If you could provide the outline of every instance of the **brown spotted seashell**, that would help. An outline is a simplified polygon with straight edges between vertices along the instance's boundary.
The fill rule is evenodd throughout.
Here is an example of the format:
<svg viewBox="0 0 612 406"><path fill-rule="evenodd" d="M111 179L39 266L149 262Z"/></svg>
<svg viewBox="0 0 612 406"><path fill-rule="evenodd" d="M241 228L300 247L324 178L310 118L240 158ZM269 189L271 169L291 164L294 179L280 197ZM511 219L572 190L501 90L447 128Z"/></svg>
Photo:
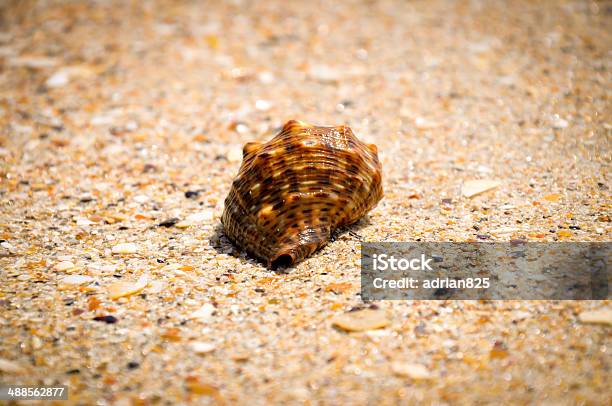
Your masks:
<svg viewBox="0 0 612 406"><path fill-rule="evenodd" d="M304 259L327 243L336 228L354 223L363 216L379 202L383 194L381 182L381 165L378 159L376 145L367 145L357 139L348 126L318 127L298 121L289 121L273 139L266 143L248 143L244 146L242 164L226 199L222 220L225 232L231 241L273 268L290 266Z"/></svg>

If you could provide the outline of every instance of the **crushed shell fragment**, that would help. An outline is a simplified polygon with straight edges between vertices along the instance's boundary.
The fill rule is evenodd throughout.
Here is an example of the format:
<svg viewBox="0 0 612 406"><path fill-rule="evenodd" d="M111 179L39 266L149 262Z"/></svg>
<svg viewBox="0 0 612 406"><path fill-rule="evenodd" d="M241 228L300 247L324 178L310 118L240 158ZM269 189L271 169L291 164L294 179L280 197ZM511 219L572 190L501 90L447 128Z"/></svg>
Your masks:
<svg viewBox="0 0 612 406"><path fill-rule="evenodd" d="M107 287L108 294L111 299L117 299L123 297L130 296L138 293L144 289L148 285L148 280L147 276L143 276L135 282L117 282L112 284Z"/></svg>
<svg viewBox="0 0 612 406"><path fill-rule="evenodd" d="M472 180L464 182L462 189L462 194L466 197L470 198L495 188L499 187L502 184L498 181L492 180Z"/></svg>
<svg viewBox="0 0 612 406"><path fill-rule="evenodd" d="M333 325L343 330L350 332L357 332L384 328L390 324L390 319L385 311L377 309L364 309L362 310L349 312L336 316L332 321Z"/></svg>
<svg viewBox="0 0 612 406"><path fill-rule="evenodd" d="M593 310L591 311L587 311L580 313L578 317L580 322L587 324L595 324L612 325L612 309L608 309L604 308L604 309Z"/></svg>

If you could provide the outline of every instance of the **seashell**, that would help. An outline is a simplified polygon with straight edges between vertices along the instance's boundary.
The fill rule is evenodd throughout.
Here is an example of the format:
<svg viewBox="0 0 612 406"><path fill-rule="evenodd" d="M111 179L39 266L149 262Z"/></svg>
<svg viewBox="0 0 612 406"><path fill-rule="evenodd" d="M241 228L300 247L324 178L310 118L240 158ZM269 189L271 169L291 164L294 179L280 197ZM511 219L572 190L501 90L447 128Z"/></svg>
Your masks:
<svg viewBox="0 0 612 406"><path fill-rule="evenodd" d="M357 139L348 126L320 127L293 120L286 123L278 135L266 143L247 143L243 149L243 161L226 199L221 221L227 236L235 244L266 263L270 268L287 267L301 261L326 244L336 228L354 223L375 206L383 196L381 170L375 144L366 144Z"/></svg>

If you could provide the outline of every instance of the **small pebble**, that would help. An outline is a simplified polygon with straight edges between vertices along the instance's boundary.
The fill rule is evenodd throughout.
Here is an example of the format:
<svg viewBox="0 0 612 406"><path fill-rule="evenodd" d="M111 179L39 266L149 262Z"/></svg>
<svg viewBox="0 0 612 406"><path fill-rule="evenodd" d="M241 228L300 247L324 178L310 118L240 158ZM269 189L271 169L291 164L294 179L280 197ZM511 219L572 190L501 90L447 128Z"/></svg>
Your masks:
<svg viewBox="0 0 612 406"><path fill-rule="evenodd" d="M241 162L242 160L243 155L242 154L242 150L238 148L231 148L226 157L229 162Z"/></svg>
<svg viewBox="0 0 612 406"><path fill-rule="evenodd" d="M165 228L171 227L178 223L179 219L177 218L170 218L158 223L159 228L160 227L167 227Z"/></svg>
<svg viewBox="0 0 612 406"><path fill-rule="evenodd" d="M133 254L137 252L138 250L138 245L134 243L122 243L116 245L112 247L112 253L117 254Z"/></svg>
<svg viewBox="0 0 612 406"><path fill-rule="evenodd" d="M409 363L399 362L393 362L391 365L391 369L393 373L399 376L404 377L408 377L415 380L424 380L431 379L432 375L426 367L420 364Z"/></svg>
<svg viewBox="0 0 612 406"><path fill-rule="evenodd" d="M81 285L89 283L93 281L94 279L93 277L84 275L71 275L62 279L61 281L63 284L72 285Z"/></svg>
<svg viewBox="0 0 612 406"><path fill-rule="evenodd" d="M274 82L275 81L275 77L273 73L266 71L265 71L258 74L258 80L262 83L266 84L270 84Z"/></svg>
<svg viewBox="0 0 612 406"><path fill-rule="evenodd" d="M237 132L240 134L246 134L249 130L249 128L246 124L242 123L238 123L235 127L236 132Z"/></svg>
<svg viewBox="0 0 612 406"><path fill-rule="evenodd" d="M336 82L342 78L342 74L340 70L326 65L316 64L318 65L312 65L309 70L309 75L314 79L323 82Z"/></svg>
<svg viewBox="0 0 612 406"><path fill-rule="evenodd" d="M257 100L255 104L255 108L260 111L266 111L270 109L271 105L271 103L265 100Z"/></svg>
<svg viewBox="0 0 612 406"><path fill-rule="evenodd" d="M216 347L214 343L208 342L204 342L197 341L189 343L191 348L195 353L200 355L209 353L215 350Z"/></svg>
<svg viewBox="0 0 612 406"><path fill-rule="evenodd" d="M38 350L42 348L43 344L42 340L37 336L32 336L31 343L32 349L34 350Z"/></svg>
<svg viewBox="0 0 612 406"><path fill-rule="evenodd" d="M49 88L57 88L62 87L68 84L71 79L79 77L89 77L95 74L94 72L88 68L84 66L67 66L58 70L53 74L46 80L45 85Z"/></svg>
<svg viewBox="0 0 612 406"><path fill-rule="evenodd" d="M438 124L432 121L426 119L422 117L417 117L415 120L415 127L420 130L434 129L434 128L438 127Z"/></svg>
<svg viewBox="0 0 612 406"><path fill-rule="evenodd" d="M569 123L568 121L557 116L554 118L552 126L555 129L563 129L568 127Z"/></svg>
<svg viewBox="0 0 612 406"><path fill-rule="evenodd" d="M189 318L192 319L196 319L200 321L205 321L209 320L212 316L216 309L212 304L204 304L202 307L192 313Z"/></svg>
<svg viewBox="0 0 612 406"><path fill-rule="evenodd" d="M133 197L133 200L138 203L143 204L149 201L150 200L149 196L145 195L137 195Z"/></svg>
<svg viewBox="0 0 612 406"><path fill-rule="evenodd" d="M68 83L70 78L67 70L63 69L58 71L52 75L46 80L45 85L51 88L56 88L64 86Z"/></svg>
<svg viewBox="0 0 612 406"><path fill-rule="evenodd" d="M118 320L115 316L109 315L105 315L107 316L95 316L93 320L107 323L108 324L113 324L117 322Z"/></svg>

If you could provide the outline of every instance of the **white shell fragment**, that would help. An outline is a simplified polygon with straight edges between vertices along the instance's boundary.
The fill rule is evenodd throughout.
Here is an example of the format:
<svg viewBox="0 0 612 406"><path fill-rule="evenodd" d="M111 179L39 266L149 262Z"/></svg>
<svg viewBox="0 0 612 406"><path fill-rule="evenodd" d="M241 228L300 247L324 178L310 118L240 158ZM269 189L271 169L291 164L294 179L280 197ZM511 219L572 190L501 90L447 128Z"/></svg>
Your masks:
<svg viewBox="0 0 612 406"><path fill-rule="evenodd" d="M470 180L472 181L467 181L463 184L462 191L462 195L469 198L485 192L498 187L502 184L498 181L492 180Z"/></svg>
<svg viewBox="0 0 612 406"><path fill-rule="evenodd" d="M116 245L112 247L112 253L117 254L133 254L137 252L138 250L138 245L134 243L122 243Z"/></svg>
<svg viewBox="0 0 612 406"><path fill-rule="evenodd" d="M210 319L213 314L216 310L216 309L212 304L206 303L208 304L205 304L200 308L192 313L189 318L192 319L196 319L200 321L206 321Z"/></svg>
<svg viewBox="0 0 612 406"><path fill-rule="evenodd" d="M117 282L112 284L107 287L108 294L111 299L116 299L133 295L138 293L146 287L148 283L148 277L144 275L135 282Z"/></svg>
<svg viewBox="0 0 612 406"><path fill-rule="evenodd" d="M578 318L581 323L590 324L597 324L612 325L612 309L597 309L599 310L587 311L583 312L579 314Z"/></svg>

